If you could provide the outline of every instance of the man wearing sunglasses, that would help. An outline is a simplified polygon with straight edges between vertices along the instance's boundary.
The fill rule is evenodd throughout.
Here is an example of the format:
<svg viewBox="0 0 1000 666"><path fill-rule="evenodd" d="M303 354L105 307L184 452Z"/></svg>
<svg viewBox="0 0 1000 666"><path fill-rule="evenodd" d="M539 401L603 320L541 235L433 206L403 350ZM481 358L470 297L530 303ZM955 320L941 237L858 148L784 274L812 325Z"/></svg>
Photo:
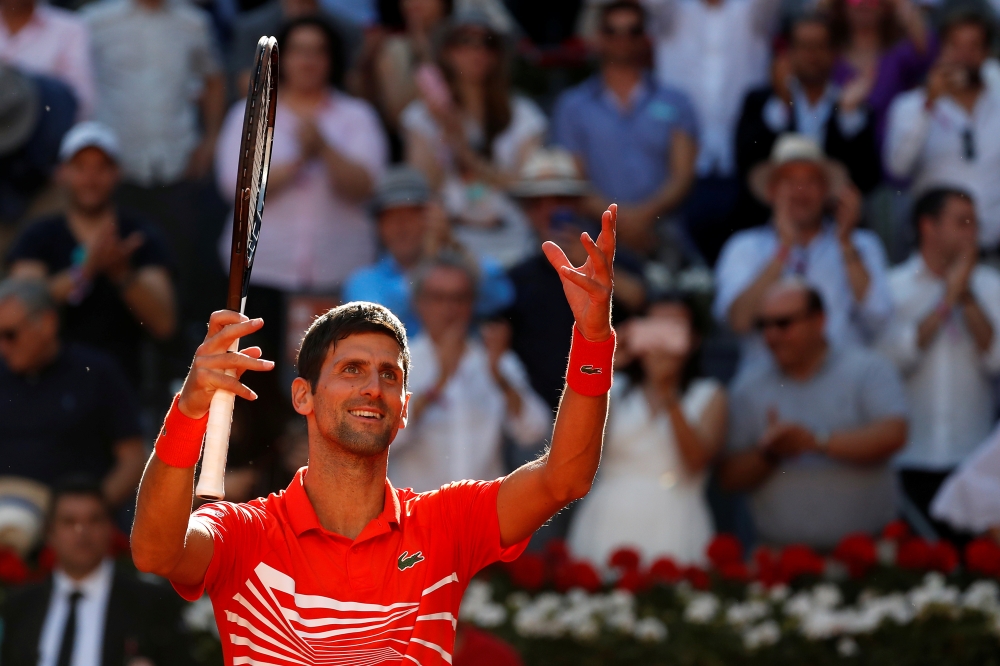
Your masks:
<svg viewBox="0 0 1000 666"><path fill-rule="evenodd" d="M5 475L20 476L50 485L70 473L85 473L102 480L102 491L110 506L118 506L131 497L141 476L145 455L134 395L117 363L103 352L74 344L63 344L59 339L59 317L45 281L13 278L0 283L0 457Z"/></svg>
<svg viewBox="0 0 1000 666"><path fill-rule="evenodd" d="M778 546L801 542L819 549L832 549L843 536L855 532L875 533L897 516L894 477L888 461L907 441L907 412L903 387L894 367L887 359L859 346L836 347L826 340L824 303L818 291L795 278L781 282L767 290L755 322L773 356L774 363L750 368L735 379L731 396L731 425L727 453L719 469L720 481L726 489L750 493L751 511L760 541Z"/></svg>

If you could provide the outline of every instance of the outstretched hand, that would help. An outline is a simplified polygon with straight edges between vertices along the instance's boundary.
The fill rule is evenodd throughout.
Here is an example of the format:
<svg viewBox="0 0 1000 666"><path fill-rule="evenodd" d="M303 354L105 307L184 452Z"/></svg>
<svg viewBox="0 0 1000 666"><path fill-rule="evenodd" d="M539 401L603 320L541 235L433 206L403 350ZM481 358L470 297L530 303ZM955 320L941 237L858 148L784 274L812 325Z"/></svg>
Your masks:
<svg viewBox="0 0 1000 666"><path fill-rule="evenodd" d="M612 203L602 217L602 229L596 242L585 232L581 234L580 241L589 256L582 266L573 267L562 248L550 241L544 242L542 249L549 261L559 274L567 300L573 312L577 327L585 338L594 342L604 341L611 336L611 300L613 289L613 264L616 242L617 205Z"/></svg>

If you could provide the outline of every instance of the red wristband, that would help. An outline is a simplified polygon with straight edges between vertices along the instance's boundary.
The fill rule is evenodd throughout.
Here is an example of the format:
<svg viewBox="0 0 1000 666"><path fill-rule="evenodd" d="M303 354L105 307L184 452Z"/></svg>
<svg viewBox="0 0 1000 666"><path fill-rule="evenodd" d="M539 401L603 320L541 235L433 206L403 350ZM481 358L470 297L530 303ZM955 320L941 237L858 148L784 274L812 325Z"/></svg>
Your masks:
<svg viewBox="0 0 1000 666"><path fill-rule="evenodd" d="M184 468L194 467L197 463L201 453L202 443L206 430L208 418L208 414L199 419L193 419L183 414L178 407L179 394L174 399L155 444L154 450L157 457L164 463L173 467Z"/></svg>
<svg viewBox="0 0 1000 666"><path fill-rule="evenodd" d="M610 338L602 342L593 342L585 338L574 324L572 342L566 379L568 386L576 393L587 396L599 396L608 392L612 386L613 370L613 361L616 342L616 337L613 329Z"/></svg>

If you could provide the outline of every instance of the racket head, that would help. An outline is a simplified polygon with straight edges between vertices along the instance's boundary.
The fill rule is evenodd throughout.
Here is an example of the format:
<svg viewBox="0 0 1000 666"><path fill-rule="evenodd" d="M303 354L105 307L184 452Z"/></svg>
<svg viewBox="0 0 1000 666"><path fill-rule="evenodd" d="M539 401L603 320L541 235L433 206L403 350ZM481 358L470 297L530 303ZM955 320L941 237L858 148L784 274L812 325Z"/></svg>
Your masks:
<svg viewBox="0 0 1000 666"><path fill-rule="evenodd" d="M235 202L227 308L239 312L243 311L261 225L271 154L277 97L278 71L278 49L275 37L262 36L257 45L248 88L241 141Z"/></svg>

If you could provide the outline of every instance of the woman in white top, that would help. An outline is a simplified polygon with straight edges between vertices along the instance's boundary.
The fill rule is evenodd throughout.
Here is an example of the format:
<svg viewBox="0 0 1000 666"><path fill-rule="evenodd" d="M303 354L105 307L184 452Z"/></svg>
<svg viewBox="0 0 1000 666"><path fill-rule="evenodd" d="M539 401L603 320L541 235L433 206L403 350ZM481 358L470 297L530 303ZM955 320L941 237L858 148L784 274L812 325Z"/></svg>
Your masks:
<svg viewBox="0 0 1000 666"><path fill-rule="evenodd" d="M622 327L620 347L631 364L616 376L604 453L597 483L575 513L568 537L571 553L600 565L606 564L610 554L622 547L637 549L647 562L664 555L684 564L702 562L714 529L704 492L708 468L723 444L727 425L727 401L723 387L712 379L693 379L693 309L680 298L668 297L651 304L647 316Z"/></svg>
<svg viewBox="0 0 1000 666"><path fill-rule="evenodd" d="M548 121L540 110L531 100L511 94L503 37L490 27L486 16L474 11L461 13L450 21L442 35L438 55L438 69L417 83L422 97L404 109L401 119L408 161L426 174L433 187L441 192L445 206L456 226L456 236L473 253L490 255L508 267L535 252L527 221L516 205L506 194L506 189L515 181L526 158L542 144Z"/></svg>

